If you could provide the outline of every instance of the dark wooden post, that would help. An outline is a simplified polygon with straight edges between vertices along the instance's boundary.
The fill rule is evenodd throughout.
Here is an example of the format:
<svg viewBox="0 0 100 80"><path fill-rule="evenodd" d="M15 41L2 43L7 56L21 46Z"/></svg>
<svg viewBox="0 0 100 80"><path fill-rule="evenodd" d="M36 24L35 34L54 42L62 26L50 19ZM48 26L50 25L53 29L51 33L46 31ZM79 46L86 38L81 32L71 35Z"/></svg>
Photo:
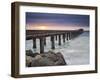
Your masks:
<svg viewBox="0 0 100 80"><path fill-rule="evenodd" d="M71 32L69 32L69 40L71 40Z"/></svg>
<svg viewBox="0 0 100 80"><path fill-rule="evenodd" d="M65 34L63 34L63 41L65 44Z"/></svg>
<svg viewBox="0 0 100 80"><path fill-rule="evenodd" d="M71 32L71 33L71 37L73 40L74 36L73 32Z"/></svg>
<svg viewBox="0 0 100 80"><path fill-rule="evenodd" d="M59 40L58 44L61 45L61 35L57 35L59 36Z"/></svg>
<svg viewBox="0 0 100 80"><path fill-rule="evenodd" d="M55 36L56 38L56 42L57 40L57 35Z"/></svg>
<svg viewBox="0 0 100 80"><path fill-rule="evenodd" d="M41 37L40 40L40 53L44 53L44 37Z"/></svg>
<svg viewBox="0 0 100 80"><path fill-rule="evenodd" d="M68 32L66 35L67 42L69 38Z"/></svg>
<svg viewBox="0 0 100 80"><path fill-rule="evenodd" d="M46 47L46 37L44 37L44 44Z"/></svg>
<svg viewBox="0 0 100 80"><path fill-rule="evenodd" d="M33 48L36 48L36 38L33 38Z"/></svg>
<svg viewBox="0 0 100 80"><path fill-rule="evenodd" d="M51 36L51 49L55 49L55 47L54 36Z"/></svg>

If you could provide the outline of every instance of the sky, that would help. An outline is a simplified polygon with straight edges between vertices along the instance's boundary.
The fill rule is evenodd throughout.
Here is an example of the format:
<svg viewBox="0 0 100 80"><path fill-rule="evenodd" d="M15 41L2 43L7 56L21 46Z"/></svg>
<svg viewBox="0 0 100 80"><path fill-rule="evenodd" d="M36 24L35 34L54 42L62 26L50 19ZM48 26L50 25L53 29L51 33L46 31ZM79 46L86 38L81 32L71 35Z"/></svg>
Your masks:
<svg viewBox="0 0 100 80"><path fill-rule="evenodd" d="M55 13L57 14L53 13L40 13L26 12L26 29L33 30L73 30L80 29L81 28L85 30L89 30L89 15L84 15L70 14L59 14Z"/></svg>

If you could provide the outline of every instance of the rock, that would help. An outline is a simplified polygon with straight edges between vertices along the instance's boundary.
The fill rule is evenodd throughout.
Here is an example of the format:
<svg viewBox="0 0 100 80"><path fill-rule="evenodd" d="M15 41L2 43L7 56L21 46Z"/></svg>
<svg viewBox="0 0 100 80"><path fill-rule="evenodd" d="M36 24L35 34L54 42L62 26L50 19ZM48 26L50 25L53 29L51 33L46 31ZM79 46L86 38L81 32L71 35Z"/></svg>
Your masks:
<svg viewBox="0 0 100 80"><path fill-rule="evenodd" d="M36 55L34 59L39 60L43 57L41 55L37 55L37 57Z"/></svg>
<svg viewBox="0 0 100 80"><path fill-rule="evenodd" d="M31 66L33 67L36 66L51 66L55 65L53 61L52 61L46 57L42 57L42 58L32 60Z"/></svg>
<svg viewBox="0 0 100 80"><path fill-rule="evenodd" d="M53 61L46 57L45 57L41 59L40 62L43 66L54 66L55 65Z"/></svg>
<svg viewBox="0 0 100 80"><path fill-rule="evenodd" d="M46 57L55 62L59 59L58 58L56 54L52 52L48 52L47 54L43 54L40 56L45 57Z"/></svg>
<svg viewBox="0 0 100 80"><path fill-rule="evenodd" d="M30 50L26 50L26 55L29 56L34 57L40 53L34 53Z"/></svg>
<svg viewBox="0 0 100 80"><path fill-rule="evenodd" d="M59 58L56 62L55 64L58 65L67 65L62 54L59 52L57 53L56 53Z"/></svg>
<svg viewBox="0 0 100 80"><path fill-rule="evenodd" d="M53 66L62 65L66 65L66 63L63 56L60 52L56 53L50 51L47 53L43 54L39 54L34 57L33 58L31 62L31 65L32 67L37 66Z"/></svg>
<svg viewBox="0 0 100 80"><path fill-rule="evenodd" d="M29 56L26 56L26 66L29 67L31 66L31 61L32 63L33 58Z"/></svg>
<svg viewBox="0 0 100 80"><path fill-rule="evenodd" d="M56 53L52 51L48 51L48 53L54 54Z"/></svg>

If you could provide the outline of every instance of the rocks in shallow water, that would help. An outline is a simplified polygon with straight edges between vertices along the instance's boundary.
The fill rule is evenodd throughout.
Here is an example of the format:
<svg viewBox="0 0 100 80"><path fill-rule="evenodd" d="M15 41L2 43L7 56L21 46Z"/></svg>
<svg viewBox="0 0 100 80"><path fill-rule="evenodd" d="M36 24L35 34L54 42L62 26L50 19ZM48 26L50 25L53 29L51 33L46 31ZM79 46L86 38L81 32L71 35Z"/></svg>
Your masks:
<svg viewBox="0 0 100 80"><path fill-rule="evenodd" d="M37 55L37 57L36 55L34 59L39 60L43 57L41 55Z"/></svg>
<svg viewBox="0 0 100 80"><path fill-rule="evenodd" d="M53 61L52 61L46 57L40 57L42 58L32 60L31 66L51 66L55 65Z"/></svg>
<svg viewBox="0 0 100 80"><path fill-rule="evenodd" d="M33 58L29 56L26 56L26 65L27 67L31 67L31 61L32 63Z"/></svg>
<svg viewBox="0 0 100 80"><path fill-rule="evenodd" d="M34 66L57 66L57 65L66 65L66 63L62 54L59 51L58 53L54 53L55 52L49 51L41 54L41 53L39 54L39 53L36 53L35 56L33 56L34 53L31 54L30 53L27 55L27 63L26 63L28 67L34 67ZM28 58L30 58L29 60ZM30 55L29 55L30 54ZM28 63L28 64L27 63Z"/></svg>
<svg viewBox="0 0 100 80"><path fill-rule="evenodd" d="M42 57L46 57L51 60L55 62L56 61L58 60L58 56L54 53L47 52L49 53L45 54L41 54Z"/></svg>
<svg viewBox="0 0 100 80"><path fill-rule="evenodd" d="M60 52L56 53L58 58L58 60L54 63L57 65L66 65L66 63L63 56Z"/></svg>
<svg viewBox="0 0 100 80"><path fill-rule="evenodd" d="M29 56L34 57L40 53L34 53L30 50L26 50L26 56Z"/></svg>

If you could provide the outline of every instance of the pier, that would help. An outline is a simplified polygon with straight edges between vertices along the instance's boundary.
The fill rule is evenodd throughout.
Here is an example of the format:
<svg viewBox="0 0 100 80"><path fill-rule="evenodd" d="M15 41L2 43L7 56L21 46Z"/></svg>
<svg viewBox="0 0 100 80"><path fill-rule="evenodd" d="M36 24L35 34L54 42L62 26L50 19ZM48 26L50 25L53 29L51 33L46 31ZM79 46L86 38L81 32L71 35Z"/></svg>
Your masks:
<svg viewBox="0 0 100 80"><path fill-rule="evenodd" d="M58 46L61 46L62 44L61 39L64 39L62 40L64 44L65 42L73 39L83 33L85 31L83 29L80 29L76 30L26 30L26 40L33 40L33 48L37 48L36 41L36 39L39 39L40 43L40 53L44 53L44 46L47 46L45 45L49 43L46 43L46 37L50 37L51 45L51 49L55 49L55 40L59 41L58 42Z"/></svg>

